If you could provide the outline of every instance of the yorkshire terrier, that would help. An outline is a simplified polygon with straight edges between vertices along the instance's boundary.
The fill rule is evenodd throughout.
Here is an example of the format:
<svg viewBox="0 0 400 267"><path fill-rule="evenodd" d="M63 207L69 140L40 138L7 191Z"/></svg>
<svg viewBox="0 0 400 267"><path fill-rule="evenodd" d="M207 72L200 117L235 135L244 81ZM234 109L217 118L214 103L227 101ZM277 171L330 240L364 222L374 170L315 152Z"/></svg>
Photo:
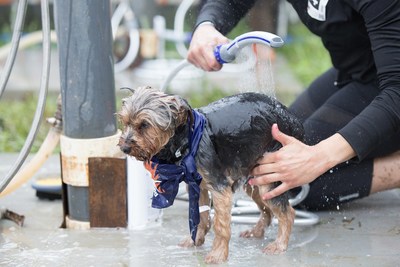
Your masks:
<svg viewBox="0 0 400 267"><path fill-rule="evenodd" d="M295 215L294 209L289 205L288 192L270 200L264 200L260 197L266 192L279 185L279 182L261 186L250 186L247 182L251 178L250 173L264 153L278 150L282 146L271 136L271 126L276 122L281 131L303 141L304 129L298 119L288 111L286 107L275 99L264 94L247 92L226 97L198 109L192 109L186 100L177 95L171 95L150 87L140 87L130 91L134 94L122 100L123 104L118 116L124 127L118 144L123 152L152 166L153 175L157 175L157 167L164 166L174 166L179 169L173 171L168 170L158 173L163 178L158 180L157 192L161 194L168 190L169 175L173 172L181 174L173 183L172 195L176 197L176 185L183 180L188 183L189 195L194 205L189 204L190 223L192 236L181 243L182 246L202 245L210 228L211 222L209 210L199 213L199 208L210 203L210 191L214 212L213 225L215 234L212 249L205 258L205 263L219 263L227 261L231 234L231 211L234 192L241 186L257 205L260 210L260 217L256 225L250 230L244 232L239 235L246 238L254 237L263 238L266 227L270 225L272 216L276 216L278 223L278 232L276 240L267 245L263 251L267 254L278 254L286 251ZM174 198L164 199L164 207L172 204ZM153 207L155 197L160 197L157 193L153 197Z"/></svg>

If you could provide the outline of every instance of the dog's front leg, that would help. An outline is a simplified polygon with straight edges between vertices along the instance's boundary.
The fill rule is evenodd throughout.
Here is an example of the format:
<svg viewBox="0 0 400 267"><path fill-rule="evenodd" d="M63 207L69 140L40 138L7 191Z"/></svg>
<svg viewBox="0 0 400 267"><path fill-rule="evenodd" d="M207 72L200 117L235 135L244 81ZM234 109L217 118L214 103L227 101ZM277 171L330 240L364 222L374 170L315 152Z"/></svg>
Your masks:
<svg viewBox="0 0 400 267"><path fill-rule="evenodd" d="M211 227L210 213L209 208L210 210L210 199L209 192L204 181L202 181L200 185L200 190L201 188L199 201L200 213L200 223L199 223L196 235L196 240L193 244L193 241L190 236L187 237L179 243L179 246L184 247L200 246L204 244L205 238L206 235Z"/></svg>
<svg viewBox="0 0 400 267"><path fill-rule="evenodd" d="M199 202L200 212L200 221L197 232L195 246L199 246L203 245L205 241L205 237L211 227L210 208L211 210L210 203L210 197L208 189L206 188L206 184L203 180L200 186L201 189Z"/></svg>
<svg viewBox="0 0 400 267"><path fill-rule="evenodd" d="M231 189L232 188L228 187L221 192L212 191L213 205L215 213L213 221L214 223L214 227L215 237L213 243L212 250L208 254L205 259L205 263L220 263L226 261L228 257L229 249L229 243L231 235L231 214L232 198L233 194Z"/></svg>

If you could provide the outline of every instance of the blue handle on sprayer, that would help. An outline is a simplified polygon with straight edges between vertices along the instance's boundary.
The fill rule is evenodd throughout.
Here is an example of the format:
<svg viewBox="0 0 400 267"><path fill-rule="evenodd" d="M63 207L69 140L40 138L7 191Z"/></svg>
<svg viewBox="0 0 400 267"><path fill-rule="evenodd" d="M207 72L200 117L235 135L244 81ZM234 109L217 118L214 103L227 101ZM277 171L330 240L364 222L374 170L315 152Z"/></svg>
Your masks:
<svg viewBox="0 0 400 267"><path fill-rule="evenodd" d="M272 47L281 47L284 43L281 37L274 34L268 32L258 31L252 31L254 32L249 32L236 37L234 40L229 43L216 46L214 50L214 55L216 59L221 65L227 63L234 61L236 57L238 52L244 47L248 45L256 43L266 45Z"/></svg>
<svg viewBox="0 0 400 267"><path fill-rule="evenodd" d="M229 62L224 61L221 57L220 50L222 45L219 45L215 47L214 52L215 59L222 65Z"/></svg>

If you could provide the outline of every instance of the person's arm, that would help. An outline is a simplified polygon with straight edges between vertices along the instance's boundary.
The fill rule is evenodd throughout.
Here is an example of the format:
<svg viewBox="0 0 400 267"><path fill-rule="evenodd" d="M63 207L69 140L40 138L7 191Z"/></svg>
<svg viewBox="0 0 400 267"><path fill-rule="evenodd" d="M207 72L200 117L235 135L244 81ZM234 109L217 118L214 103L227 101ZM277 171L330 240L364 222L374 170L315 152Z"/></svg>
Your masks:
<svg viewBox="0 0 400 267"><path fill-rule="evenodd" d="M195 30L199 24L205 21L209 21L213 23L215 27L221 34L225 35L231 31L236 25L245 15L255 3L255 0L250 0L246 1L240 0L208 0L203 3L196 21Z"/></svg>
<svg viewBox="0 0 400 267"><path fill-rule="evenodd" d="M396 133L400 132L400 5L400 1L386 0L377 1L371 0L346 1L352 4L353 8L363 16L372 47L381 92L368 107L337 133L313 146L308 146L293 138L285 135L273 127L272 131L273 135L283 146L279 151L267 154L259 161L260 165L253 170L254 179L250 180L250 184L260 185L276 181L283 182L280 186L263 196L266 200L274 197L292 188L311 182L334 166L347 160L355 158L361 160L381 142Z"/></svg>
<svg viewBox="0 0 400 267"><path fill-rule="evenodd" d="M362 160L370 152L381 142L400 130L400 18L400 1L386 0L375 1L373 0L353 0L349 2L355 10L356 10L363 16L369 37L377 71L379 86L381 92L365 110L361 113L339 132L353 148L356 152L358 160Z"/></svg>

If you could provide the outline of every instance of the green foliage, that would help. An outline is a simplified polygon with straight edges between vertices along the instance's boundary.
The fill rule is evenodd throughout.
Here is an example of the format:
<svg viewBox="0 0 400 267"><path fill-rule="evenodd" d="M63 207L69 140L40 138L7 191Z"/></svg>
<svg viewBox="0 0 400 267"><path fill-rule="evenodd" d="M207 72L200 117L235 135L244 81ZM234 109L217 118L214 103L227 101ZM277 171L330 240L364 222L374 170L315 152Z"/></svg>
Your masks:
<svg viewBox="0 0 400 267"><path fill-rule="evenodd" d="M33 119L37 103L37 97L30 93L24 95L22 99L1 99L0 106L0 152L19 152L21 149L28 135ZM49 127L43 119L31 151L36 152L47 134ZM56 109L56 96L49 95L49 96L46 102L46 106L44 118L52 117Z"/></svg>
<svg viewBox="0 0 400 267"><path fill-rule="evenodd" d="M290 25L289 32L289 36L291 37L291 41L289 41L281 48L277 50L278 53L282 53L288 61L291 68L295 75L305 87L306 86L319 75L331 67L331 61L328 53L324 47L319 37L316 36L309 32L303 24Z"/></svg>

